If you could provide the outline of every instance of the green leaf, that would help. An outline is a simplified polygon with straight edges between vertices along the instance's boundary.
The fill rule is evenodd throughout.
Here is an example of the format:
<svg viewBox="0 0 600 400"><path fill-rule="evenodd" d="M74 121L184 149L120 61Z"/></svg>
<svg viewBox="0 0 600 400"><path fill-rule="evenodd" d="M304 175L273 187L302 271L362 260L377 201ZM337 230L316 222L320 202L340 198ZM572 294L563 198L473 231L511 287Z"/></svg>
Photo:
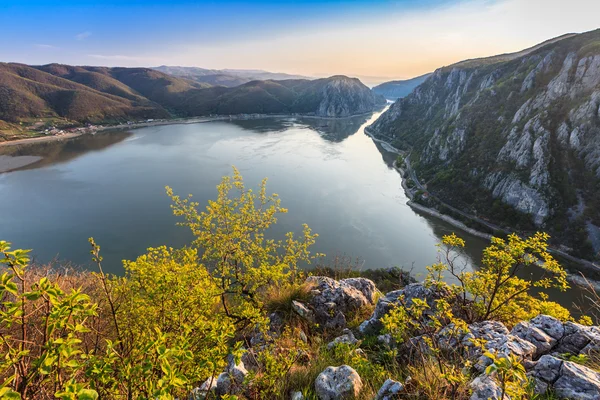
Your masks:
<svg viewBox="0 0 600 400"><path fill-rule="evenodd" d="M20 394L16 392L9 388L3 388L1 389L0 390L0 399L13 400L20 400L21 398Z"/></svg>
<svg viewBox="0 0 600 400"><path fill-rule="evenodd" d="M95 400L98 398L98 394L95 390L89 389L83 389L78 392L78 400Z"/></svg>

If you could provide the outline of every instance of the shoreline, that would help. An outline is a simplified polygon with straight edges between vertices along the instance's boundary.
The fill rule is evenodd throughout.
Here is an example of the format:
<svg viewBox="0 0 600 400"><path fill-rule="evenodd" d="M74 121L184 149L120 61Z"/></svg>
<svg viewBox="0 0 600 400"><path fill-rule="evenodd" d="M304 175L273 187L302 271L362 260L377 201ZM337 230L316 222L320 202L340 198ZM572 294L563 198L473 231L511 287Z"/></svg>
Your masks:
<svg viewBox="0 0 600 400"><path fill-rule="evenodd" d="M11 140L0 142L0 148L14 146L53 141L67 140L79 137L88 134L93 135L97 133L114 130L135 129L153 126L189 124L222 121L255 120L269 118L303 118L333 120L340 120L357 117L371 115L379 111L375 110L371 112L341 117L326 117L313 115L295 114L241 114L222 116L196 117L168 119L148 122L146 121L138 123L100 126L93 132L78 132L55 135L36 136L34 137Z"/></svg>
<svg viewBox="0 0 600 400"><path fill-rule="evenodd" d="M412 192L406 183L405 172L402 168L397 167L394 162L393 168L399 173L401 180L401 185L406 195L409 199L406 204L414 210L419 211L433 217L441 220L457 228L466 233L483 239L490 240L493 235L468 227L462 222L446 214L441 213L437 210L414 202ZM586 277L583 278L579 275L586 271L588 271L596 274L600 274L600 267L593 262L575 257L555 248L549 246L548 251L567 260L578 264L581 268L577 270L577 273L567 270L568 274L567 279L571 282L580 287L586 288L590 286L600 289L600 280L590 279ZM388 142L374 137L366 128L364 131L373 141L384 144L392 150L388 151L398 154L403 154L403 152L396 148Z"/></svg>

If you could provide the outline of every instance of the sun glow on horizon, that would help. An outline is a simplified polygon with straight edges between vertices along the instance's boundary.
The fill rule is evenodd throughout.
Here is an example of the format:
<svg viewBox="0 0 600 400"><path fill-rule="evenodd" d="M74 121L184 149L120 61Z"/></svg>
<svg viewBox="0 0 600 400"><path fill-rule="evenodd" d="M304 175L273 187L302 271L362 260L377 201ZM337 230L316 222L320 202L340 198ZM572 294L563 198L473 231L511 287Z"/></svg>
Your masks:
<svg viewBox="0 0 600 400"><path fill-rule="evenodd" d="M572 0L567 9L561 0L510 0L434 1L418 2L407 0L396 2L387 1L338 3L313 1L305 2L214 3L176 1L170 6L165 1L151 0L142 10L136 1L113 2L105 7L94 7L84 0L78 5L61 5L54 10L44 1L32 2L26 14L22 6L0 5L0 32L15 39L5 44L1 61L34 64L60 63L81 65L140 66L174 65L213 68L259 69L317 77L342 74L375 80L412 78L461 60L517 51L568 32L581 32L598 28L597 16L600 12L600 1ZM76 21L47 32L46 26L56 26L62 20Z"/></svg>

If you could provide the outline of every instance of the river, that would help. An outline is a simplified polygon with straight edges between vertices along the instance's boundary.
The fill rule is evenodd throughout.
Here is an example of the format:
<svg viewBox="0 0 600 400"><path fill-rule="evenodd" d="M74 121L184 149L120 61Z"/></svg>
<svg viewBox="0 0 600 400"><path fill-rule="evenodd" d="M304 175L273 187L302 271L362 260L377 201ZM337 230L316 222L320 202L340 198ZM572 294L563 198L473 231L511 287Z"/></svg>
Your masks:
<svg viewBox="0 0 600 400"><path fill-rule="evenodd" d="M363 129L380 115L376 113L370 116L334 120L297 117L285 117L153 126L127 131L116 131L83 136L68 140L0 148L0 155L42 157L39 161L0 176L0 209L4 210L0 226L0 239L12 242L14 248L31 248L37 261L44 262L56 258L85 266L91 265L87 238L93 236L102 247L105 269L116 274L122 273L121 259L135 259L148 247L162 245L183 246L193 239L186 228L176 226L177 218L172 215L164 187L169 184L180 195L191 193L201 205L216 197L216 187L222 176L230 174L234 165L240 170L248 187L256 187L262 178L268 177L267 191L278 193L289 213L281 216L276 226L268 232L271 237L280 238L288 231L300 232L304 222L320 235L313 250L327 254L326 263L333 263L335 259L345 259L361 268L375 268L397 266L410 270L418 278L426 274L425 266L437 262L436 245L442 236L457 230L436 218L418 214L406 205L407 199L401 187L401 176L391 167L396 156L366 135ZM473 266L486 244L485 240L458 232L468 243L462 261ZM558 295L563 304L571 303L578 292Z"/></svg>

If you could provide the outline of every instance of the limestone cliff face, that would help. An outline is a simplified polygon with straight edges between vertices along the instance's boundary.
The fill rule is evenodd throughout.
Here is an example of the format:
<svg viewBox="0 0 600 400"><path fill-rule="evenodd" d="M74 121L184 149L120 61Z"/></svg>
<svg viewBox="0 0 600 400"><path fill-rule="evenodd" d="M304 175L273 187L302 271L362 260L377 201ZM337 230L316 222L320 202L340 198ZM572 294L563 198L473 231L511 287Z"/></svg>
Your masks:
<svg viewBox="0 0 600 400"><path fill-rule="evenodd" d="M430 184L430 189L474 210L485 212L473 200L481 198L480 192L499 200L530 216L538 227L561 229L559 225L582 219L598 226L600 205L597 199L600 179L600 30L578 35L569 35L519 53L468 61L439 69L410 95L396 102L369 130L376 136L412 150L412 157L418 173ZM456 193L455 186L479 193Z"/></svg>
<svg viewBox="0 0 600 400"><path fill-rule="evenodd" d="M324 117L344 117L372 112L378 105L382 105L386 102L384 98L374 93L357 79L343 76L335 76L327 79L320 92L320 100L316 111L316 115Z"/></svg>

